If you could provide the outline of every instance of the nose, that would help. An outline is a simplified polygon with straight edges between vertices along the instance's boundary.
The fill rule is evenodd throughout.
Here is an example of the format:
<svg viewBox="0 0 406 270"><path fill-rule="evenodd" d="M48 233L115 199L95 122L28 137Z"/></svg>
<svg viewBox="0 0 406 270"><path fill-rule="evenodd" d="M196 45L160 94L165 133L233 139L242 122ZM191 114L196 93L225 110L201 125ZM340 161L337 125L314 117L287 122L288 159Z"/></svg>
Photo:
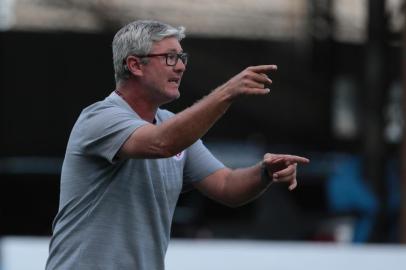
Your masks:
<svg viewBox="0 0 406 270"><path fill-rule="evenodd" d="M186 66L181 59L178 59L178 60L175 66L174 65L174 70L177 72L184 72L186 68Z"/></svg>

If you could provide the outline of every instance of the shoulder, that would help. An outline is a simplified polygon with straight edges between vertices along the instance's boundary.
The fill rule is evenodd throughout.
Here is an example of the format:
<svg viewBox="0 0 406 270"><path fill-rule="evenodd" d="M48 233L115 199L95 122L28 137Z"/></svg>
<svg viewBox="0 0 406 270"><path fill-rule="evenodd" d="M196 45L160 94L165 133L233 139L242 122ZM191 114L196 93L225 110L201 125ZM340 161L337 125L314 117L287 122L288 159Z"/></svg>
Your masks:
<svg viewBox="0 0 406 270"><path fill-rule="evenodd" d="M103 100L94 103L82 110L80 117L81 120L102 119L109 119L114 118L117 116L129 116L133 117L138 118L134 111L119 97L113 93L112 93Z"/></svg>
<svg viewBox="0 0 406 270"><path fill-rule="evenodd" d="M158 119L162 121L163 121L170 118L174 116L175 114L165 109L158 109L157 114Z"/></svg>
<svg viewBox="0 0 406 270"><path fill-rule="evenodd" d="M140 125L143 121L125 102L120 100L120 96L116 98L110 94L106 99L94 103L82 110L82 111L73 128L72 133L84 135L85 134L92 136L98 136L104 132L111 132L124 129L131 126L132 127Z"/></svg>

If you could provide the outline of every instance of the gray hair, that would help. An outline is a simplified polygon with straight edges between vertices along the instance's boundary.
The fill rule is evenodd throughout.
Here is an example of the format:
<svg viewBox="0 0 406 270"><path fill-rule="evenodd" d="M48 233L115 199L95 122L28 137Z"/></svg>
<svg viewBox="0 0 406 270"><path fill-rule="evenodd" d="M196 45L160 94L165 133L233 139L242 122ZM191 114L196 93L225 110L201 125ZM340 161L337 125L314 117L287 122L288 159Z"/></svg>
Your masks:
<svg viewBox="0 0 406 270"><path fill-rule="evenodd" d="M126 67L125 62L126 58L130 55L145 55L149 53L154 43L168 37L176 37L180 42L185 36L185 29L183 26L175 27L158 21L146 20L141 20L129 23L119 30L115 35L112 43L113 61L116 83L118 83L129 78L131 74Z"/></svg>

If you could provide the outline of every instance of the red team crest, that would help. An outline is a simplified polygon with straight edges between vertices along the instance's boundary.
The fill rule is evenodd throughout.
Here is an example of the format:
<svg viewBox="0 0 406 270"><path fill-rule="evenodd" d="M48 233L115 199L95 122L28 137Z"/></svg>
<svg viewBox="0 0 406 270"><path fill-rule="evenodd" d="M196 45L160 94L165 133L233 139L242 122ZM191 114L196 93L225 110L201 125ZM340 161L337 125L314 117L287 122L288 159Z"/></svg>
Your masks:
<svg viewBox="0 0 406 270"><path fill-rule="evenodd" d="M178 161L182 160L182 159L184 155L184 151L183 151L179 153L172 157L174 158L174 159Z"/></svg>

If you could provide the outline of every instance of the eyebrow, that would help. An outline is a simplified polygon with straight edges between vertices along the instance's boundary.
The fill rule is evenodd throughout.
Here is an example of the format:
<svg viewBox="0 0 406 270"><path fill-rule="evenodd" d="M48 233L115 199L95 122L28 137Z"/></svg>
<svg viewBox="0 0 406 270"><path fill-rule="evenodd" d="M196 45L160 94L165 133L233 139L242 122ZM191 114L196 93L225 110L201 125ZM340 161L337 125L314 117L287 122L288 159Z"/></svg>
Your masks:
<svg viewBox="0 0 406 270"><path fill-rule="evenodd" d="M171 49L166 52L168 53L172 53L170 52L177 53L183 53L183 50L182 50L179 52L176 51L176 49Z"/></svg>

